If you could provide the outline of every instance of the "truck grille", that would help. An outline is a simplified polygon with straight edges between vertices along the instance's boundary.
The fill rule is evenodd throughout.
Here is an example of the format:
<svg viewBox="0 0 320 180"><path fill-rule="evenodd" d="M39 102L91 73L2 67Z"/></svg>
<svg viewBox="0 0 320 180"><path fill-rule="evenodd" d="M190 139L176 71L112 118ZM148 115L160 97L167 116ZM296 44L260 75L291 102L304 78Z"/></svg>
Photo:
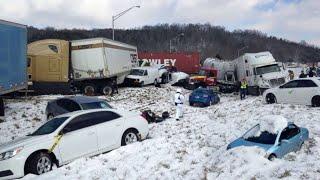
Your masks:
<svg viewBox="0 0 320 180"><path fill-rule="evenodd" d="M276 79L271 79L270 81L270 85L273 87L279 86L285 83L285 78L280 78Z"/></svg>

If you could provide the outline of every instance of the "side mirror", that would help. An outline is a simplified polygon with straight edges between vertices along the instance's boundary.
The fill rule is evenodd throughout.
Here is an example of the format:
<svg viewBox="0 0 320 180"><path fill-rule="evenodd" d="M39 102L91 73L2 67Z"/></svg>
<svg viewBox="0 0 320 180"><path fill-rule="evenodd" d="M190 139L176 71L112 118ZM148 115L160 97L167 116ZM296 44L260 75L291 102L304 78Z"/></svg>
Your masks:
<svg viewBox="0 0 320 180"><path fill-rule="evenodd" d="M59 135L63 135L66 134L71 131L71 128L67 127L65 127L60 131Z"/></svg>
<svg viewBox="0 0 320 180"><path fill-rule="evenodd" d="M284 87L282 85L278 87L280 88L280 89Z"/></svg>
<svg viewBox="0 0 320 180"><path fill-rule="evenodd" d="M285 144L289 143L289 141L285 139L284 139L280 141L279 145Z"/></svg>

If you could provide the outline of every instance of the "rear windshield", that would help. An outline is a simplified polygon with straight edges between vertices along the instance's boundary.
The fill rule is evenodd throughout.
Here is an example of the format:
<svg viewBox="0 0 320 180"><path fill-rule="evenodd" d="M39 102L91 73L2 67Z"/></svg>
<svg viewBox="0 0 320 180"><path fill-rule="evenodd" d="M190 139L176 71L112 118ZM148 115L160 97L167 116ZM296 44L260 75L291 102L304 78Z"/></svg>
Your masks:
<svg viewBox="0 0 320 180"><path fill-rule="evenodd" d="M31 136L33 136L49 134L55 131L59 126L65 122L69 117L61 117L59 118L55 118L51 120L44 124L33 133L29 135Z"/></svg>
<svg viewBox="0 0 320 180"><path fill-rule="evenodd" d="M266 131L264 131L258 136L252 136L247 138L246 140L252 142L263 144L274 144L277 136L276 134L273 134Z"/></svg>
<svg viewBox="0 0 320 180"><path fill-rule="evenodd" d="M93 109L102 109L107 108L111 108L113 107L106 102L102 101L100 102L85 103L81 104L81 105L84 110Z"/></svg>

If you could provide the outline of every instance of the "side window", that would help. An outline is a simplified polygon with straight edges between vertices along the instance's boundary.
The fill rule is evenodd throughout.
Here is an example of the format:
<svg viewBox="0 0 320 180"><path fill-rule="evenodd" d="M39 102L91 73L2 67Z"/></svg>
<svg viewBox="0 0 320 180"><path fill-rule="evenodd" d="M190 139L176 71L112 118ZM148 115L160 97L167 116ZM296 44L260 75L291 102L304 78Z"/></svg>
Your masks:
<svg viewBox="0 0 320 180"><path fill-rule="evenodd" d="M57 105L66 110L70 112L77 111L77 110L81 110L80 106L75 102L71 100L65 99L61 99L57 100Z"/></svg>
<svg viewBox="0 0 320 180"><path fill-rule="evenodd" d="M282 131L280 138L280 142L283 139L287 139L287 140L293 137L299 133L300 133L300 129L295 125L292 124L290 125Z"/></svg>
<svg viewBox="0 0 320 180"><path fill-rule="evenodd" d="M94 113L90 113L88 114L81 115L77 117L76 117L67 124L64 128L65 129L67 129L67 132L75 131L81 129L95 125L93 120L94 118Z"/></svg>
<svg viewBox="0 0 320 180"><path fill-rule="evenodd" d="M58 49L56 45L48 45L49 49L50 49L56 53L58 53Z"/></svg>
<svg viewBox="0 0 320 180"><path fill-rule="evenodd" d="M113 112L109 111L105 111L101 112L97 112L93 114L93 118L94 124L98 124L114 120L115 119L120 118L121 116Z"/></svg>
<svg viewBox="0 0 320 180"><path fill-rule="evenodd" d="M300 79L299 84L298 86L303 88L306 87L317 87L317 85L311 80L301 80Z"/></svg>
<svg viewBox="0 0 320 180"><path fill-rule="evenodd" d="M285 88L297 88L298 86L298 80L294 80L296 81L292 81L287 83L280 87Z"/></svg>

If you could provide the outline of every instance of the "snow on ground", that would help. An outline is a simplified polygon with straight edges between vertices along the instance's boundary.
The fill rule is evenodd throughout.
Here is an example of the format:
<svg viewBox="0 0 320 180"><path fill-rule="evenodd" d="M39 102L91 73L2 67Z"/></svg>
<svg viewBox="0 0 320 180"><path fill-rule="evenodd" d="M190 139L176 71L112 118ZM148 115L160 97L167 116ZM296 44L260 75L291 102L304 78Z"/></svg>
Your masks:
<svg viewBox="0 0 320 180"><path fill-rule="evenodd" d="M276 179L280 178L295 179L320 179L320 109L304 106L276 104L272 105L264 104L261 97L250 97L242 101L236 95L221 95L221 103L205 108L190 107L186 103L184 119L178 122L172 118L157 124L150 124L150 138L144 141L120 148L104 154L89 158L83 158L61 167L41 176L27 175L24 179L131 179L242 179ZM310 132L310 140L306 142L300 151L291 153L283 158L271 162L264 158L264 151L255 147L240 147L226 151L226 146L260 121L262 117L268 115L282 115L300 126L308 128ZM25 135L34 130L45 121L44 113L46 102L57 96L41 96L23 100L7 100L7 111L8 117L5 123L0 123L1 133L0 143ZM164 111L169 111L174 118L174 108L172 97L176 88L169 86L162 88L149 87L141 88L126 88L120 89L120 94L113 97L100 97L107 99L114 107L129 110L141 110L149 108L160 115ZM184 94L188 95L189 91L184 90Z"/></svg>

